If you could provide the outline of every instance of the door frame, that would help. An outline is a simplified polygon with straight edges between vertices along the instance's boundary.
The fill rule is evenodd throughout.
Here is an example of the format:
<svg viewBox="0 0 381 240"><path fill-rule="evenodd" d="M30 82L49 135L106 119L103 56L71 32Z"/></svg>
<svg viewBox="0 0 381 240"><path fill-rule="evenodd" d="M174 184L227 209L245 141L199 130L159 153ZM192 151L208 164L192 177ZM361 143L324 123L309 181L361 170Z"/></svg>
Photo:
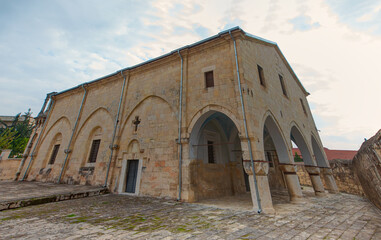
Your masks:
<svg viewBox="0 0 381 240"><path fill-rule="evenodd" d="M140 188L140 184L142 169L142 160L140 159L123 159L122 162L122 166L119 184L118 189L118 193L120 194L136 196L139 195ZM126 189L126 184L128 169L128 161L132 161L130 160L138 160L138 164L137 175L136 180L135 193L129 193L125 191Z"/></svg>

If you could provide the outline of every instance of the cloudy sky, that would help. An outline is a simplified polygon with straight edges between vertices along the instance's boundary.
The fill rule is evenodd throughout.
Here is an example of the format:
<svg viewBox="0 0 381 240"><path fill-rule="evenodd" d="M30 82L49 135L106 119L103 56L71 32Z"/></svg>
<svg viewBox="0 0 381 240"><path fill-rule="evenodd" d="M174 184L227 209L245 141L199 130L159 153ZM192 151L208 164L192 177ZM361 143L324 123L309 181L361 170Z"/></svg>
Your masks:
<svg viewBox="0 0 381 240"><path fill-rule="evenodd" d="M222 0L165 0L161 1L113 0L108 1L96 0L0 0L0 115L13 115L31 108L35 115L40 109L46 94L53 91L60 91L94 79L160 55L215 34L230 27L239 26L250 33L277 42L279 46L305 87L311 94L308 98L318 128L325 146L332 149L358 149L364 139L372 136L381 126L381 0L243 0L228 1Z"/></svg>

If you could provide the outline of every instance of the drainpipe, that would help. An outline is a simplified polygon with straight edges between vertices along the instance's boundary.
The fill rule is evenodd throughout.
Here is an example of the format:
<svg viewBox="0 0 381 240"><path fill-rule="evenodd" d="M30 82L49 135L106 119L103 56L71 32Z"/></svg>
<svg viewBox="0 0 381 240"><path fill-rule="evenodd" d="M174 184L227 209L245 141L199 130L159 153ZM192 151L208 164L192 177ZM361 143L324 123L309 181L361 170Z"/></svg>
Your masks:
<svg viewBox="0 0 381 240"><path fill-rule="evenodd" d="M123 70L121 70L121 74L124 79L120 97L118 109L115 121L112 140L110 147L111 151L109 161L107 167L106 176L105 180L104 187L107 187L107 184L109 172L113 154L114 147L114 143L116 132L117 127L119 122L119 117L122 100L126 82L126 78L123 74Z"/></svg>
<svg viewBox="0 0 381 240"><path fill-rule="evenodd" d="M245 134L248 141L249 150L251 165L253 176L254 183L257 199L258 209L258 213L262 213L261 203L256 176L254 165L251 143L250 139L248 135L247 124L246 116L245 112L243 99L241 85L239 70L238 63L237 55L236 42L230 31L229 32L229 33L233 41L234 46L235 58L237 75L239 88L241 105L243 116L244 126L245 130Z"/></svg>
<svg viewBox="0 0 381 240"><path fill-rule="evenodd" d="M68 144L67 149L64 150L65 154L66 154L64 162L62 167L60 173L57 183L60 183L62 176L64 170L68 159L68 157L70 153L71 152L70 147L74 134L75 133L79 118L81 114L84 102L87 95L87 91L84 85L86 84L83 84L81 85L84 91L84 93L80 108L77 116L75 124L73 128L71 136Z"/></svg>
<svg viewBox="0 0 381 240"><path fill-rule="evenodd" d="M32 139L34 138L36 133L37 133L38 128L39 127L35 126L35 130L33 135L30 136L33 136L28 144L30 146L27 146L26 151L23 155L23 157L21 161L17 171L15 175L14 181L17 181L24 165L26 160L30 153L31 147L36 139Z"/></svg>
<svg viewBox="0 0 381 240"><path fill-rule="evenodd" d="M51 97L51 102L49 110L41 130L40 134L38 136L37 140L35 144L31 155L31 159L30 160L23 176L21 180L22 181L24 181L26 177L32 161L33 161L35 155L35 151L37 146L39 143L39 141L44 130L47 122L49 118L52 109L53 107L54 101ZM43 105L46 106L46 104ZM52 96L54 96L53 94ZM22 164L24 164L23 162ZM36 130L37 132L37 129Z"/></svg>
<svg viewBox="0 0 381 240"><path fill-rule="evenodd" d="M182 101L183 81L183 59L180 53L180 50L178 50L178 53L181 59L181 79L180 83L179 110L179 119L178 126L179 124L178 133L178 144L180 145L179 156L179 189L178 196L177 200L179 201L181 200L182 182L182 148L181 135L182 115Z"/></svg>

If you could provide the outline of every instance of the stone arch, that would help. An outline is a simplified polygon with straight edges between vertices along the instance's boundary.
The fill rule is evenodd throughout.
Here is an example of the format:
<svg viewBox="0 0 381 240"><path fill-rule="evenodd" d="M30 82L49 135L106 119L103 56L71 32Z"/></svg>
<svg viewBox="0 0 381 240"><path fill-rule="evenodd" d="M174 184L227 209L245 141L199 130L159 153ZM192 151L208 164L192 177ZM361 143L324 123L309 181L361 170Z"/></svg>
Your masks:
<svg viewBox="0 0 381 240"><path fill-rule="evenodd" d="M198 182L192 189L194 193L194 200L198 200L215 197L233 195L246 192L244 172L242 162L242 152L241 141L237 127L231 116L236 119L233 114L229 116L220 111L217 111L213 108L204 108L194 116L188 128L190 132L189 143L189 150L191 182Z"/></svg>
<svg viewBox="0 0 381 240"><path fill-rule="evenodd" d="M123 121L121 125L122 126L120 132L123 133L124 131L124 129L128 122L131 116L135 111L137 109L145 102L149 99L151 98L155 98L158 99L163 102L168 106L172 113L176 113L175 112L171 104L165 99L159 96L155 95L149 95L144 98L132 108L132 110L128 113L126 117ZM176 119L178 118L177 115L175 115Z"/></svg>
<svg viewBox="0 0 381 240"><path fill-rule="evenodd" d="M51 150L51 145L54 138L58 133L62 134L62 138L61 143L62 147L58 153L57 157L55 162L58 163L62 161L63 161L64 155L63 149L65 149L66 145L69 140L71 132L71 128L70 123L67 117L63 116L64 117L59 118L49 129L44 135L38 148L38 156L35 161L37 166L39 166L39 168L44 168L46 165L48 156Z"/></svg>
<svg viewBox="0 0 381 240"><path fill-rule="evenodd" d="M121 185L127 170L124 168L129 160L139 160L139 166L144 167L144 171L139 167L139 171L141 171L141 177L139 181L139 194L155 196L167 196L176 197L178 182L178 145L176 142L178 131L178 122L176 114L170 104L162 98L154 95L150 95L140 102L130 111L125 116L121 122L120 131L119 149L116 158L115 166L112 171L111 176L115 184L118 178ZM130 154L131 148L134 144L139 147L139 153ZM137 115L140 121L138 125L134 125L133 121ZM161 179L166 179L165 183Z"/></svg>
<svg viewBox="0 0 381 240"><path fill-rule="evenodd" d="M103 143L104 139L101 138L104 136L102 136L104 132L102 127L98 125L96 125L90 132L88 135L88 137L85 145L84 146L85 151L83 151L82 163L81 166L84 166L88 161L90 151L91 147L93 141L99 139L101 140L101 144Z"/></svg>
<svg viewBox="0 0 381 240"><path fill-rule="evenodd" d="M136 139L133 139L129 144L127 149L128 149L127 151L129 154L134 153L138 153L140 148L139 143Z"/></svg>
<svg viewBox="0 0 381 240"><path fill-rule="evenodd" d="M111 122L111 127L113 127L114 120L113 120L112 116L107 109L103 107L99 107L90 114L82 124L79 128L76 135L75 136L72 144L74 144L76 140L79 135L83 130L83 129L88 123L90 121L96 117L93 116L98 115L104 113L108 116L108 120L112 121ZM99 124L97 125L101 125L103 124ZM104 126L103 128L105 128Z"/></svg>
<svg viewBox="0 0 381 240"><path fill-rule="evenodd" d="M241 126L239 123L238 119L233 112L223 106L212 104L213 105L208 105L202 108L195 113L192 117L187 129L188 134L191 134L192 130L195 128L197 123L203 118L204 120L214 113L216 112L220 112L229 117L232 122L233 120L233 122L238 130L238 134L242 131Z"/></svg>
<svg viewBox="0 0 381 240"><path fill-rule="evenodd" d="M312 147L316 162L318 167L330 167L327 159L325 156L324 151L323 153L322 149L316 140L316 139L312 132L311 137L311 141Z"/></svg>
<svg viewBox="0 0 381 240"><path fill-rule="evenodd" d="M263 126L262 139L265 139L265 134L267 130L269 132L268 133L272 140L274 144L278 157L280 163L292 163L294 162L289 153L287 143L282 133L283 133L278 123L278 122L274 116L270 111L267 111L264 117ZM263 148L265 148L265 140L261 143L263 144Z"/></svg>
<svg viewBox="0 0 381 240"><path fill-rule="evenodd" d="M67 128L66 132L67 131L71 133L71 125L69 119L65 116L63 116L61 117L55 121L45 134L42 137L41 142L44 142L45 139L50 133L55 128L60 124L65 125L66 123L68 127L65 128ZM65 130L61 131L64 132L64 131Z"/></svg>
<svg viewBox="0 0 381 240"><path fill-rule="evenodd" d="M63 136L61 132L57 132L50 143L43 161L43 166L47 166L47 164L53 164L57 162L55 160L54 163L50 163L50 159L53 151L53 147L58 144L60 145L59 150L58 148L59 152L57 153L63 152L64 146L62 146L62 140Z"/></svg>
<svg viewBox="0 0 381 240"><path fill-rule="evenodd" d="M307 165L312 166L316 166L316 164L312 156L311 152L305 139L305 138L301 132L300 129L295 122L292 122L291 124L290 133L290 137L291 141L294 141L301 153L303 160L303 162Z"/></svg>
<svg viewBox="0 0 381 240"><path fill-rule="evenodd" d="M105 107L99 107L90 114L80 126L71 143L71 151L63 175L63 182L87 184L103 184L105 176L105 171L104 169L109 158L110 152L109 146L110 144L114 126L112 117ZM92 147L94 133L99 130L101 128L101 137L96 157L96 161L91 163L88 162L89 153ZM98 174L94 174L95 169L99 169Z"/></svg>

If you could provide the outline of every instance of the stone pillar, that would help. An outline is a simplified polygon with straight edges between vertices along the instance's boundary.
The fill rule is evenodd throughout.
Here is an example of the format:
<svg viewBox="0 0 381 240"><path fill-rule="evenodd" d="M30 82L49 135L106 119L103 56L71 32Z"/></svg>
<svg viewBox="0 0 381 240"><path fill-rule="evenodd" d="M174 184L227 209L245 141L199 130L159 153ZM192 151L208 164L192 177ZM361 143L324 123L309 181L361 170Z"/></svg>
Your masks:
<svg viewBox="0 0 381 240"><path fill-rule="evenodd" d="M262 212L269 214L274 214L275 212L272 201L269 184L268 177L268 169L269 171L268 163L262 162L255 162L254 165L255 170L260 201L262 209ZM251 166L251 160L247 160L243 162L245 171L249 176L250 189L253 205L253 209L257 211L258 209L258 198L255 187L254 182L253 174Z"/></svg>
<svg viewBox="0 0 381 240"><path fill-rule="evenodd" d="M321 168L323 175L326 186L327 189L329 193L339 193L338 188L336 184L335 179L334 179L332 170L329 168Z"/></svg>
<svg viewBox="0 0 381 240"><path fill-rule="evenodd" d="M302 193L301 188L297 174L296 166L291 164L285 164L283 165L279 165L279 167L282 171L284 175L286 183L287 188L290 196L290 201L293 202L304 202L303 194Z"/></svg>
<svg viewBox="0 0 381 240"><path fill-rule="evenodd" d="M306 166L305 168L309 175L315 192L316 197L317 196L323 196L325 195L325 191L324 186L321 180L320 175L320 171L319 167L315 166Z"/></svg>

